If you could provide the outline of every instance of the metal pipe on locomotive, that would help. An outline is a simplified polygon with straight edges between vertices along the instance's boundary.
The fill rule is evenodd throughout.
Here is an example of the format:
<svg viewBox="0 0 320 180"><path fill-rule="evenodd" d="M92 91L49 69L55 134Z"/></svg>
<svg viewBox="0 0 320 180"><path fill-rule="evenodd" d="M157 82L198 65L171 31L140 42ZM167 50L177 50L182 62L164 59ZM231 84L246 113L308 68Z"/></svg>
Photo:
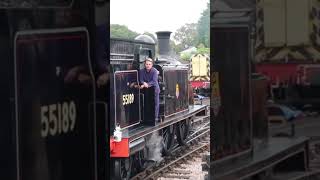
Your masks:
<svg viewBox="0 0 320 180"><path fill-rule="evenodd" d="M140 35L133 40L128 40L111 38L110 49L110 57L112 77L110 86L111 90L111 104L115 104L110 109L111 114L110 121L111 127L109 132L115 132L110 137L110 155L112 160L113 170L113 178L118 179L129 178L132 173L136 173L143 169L143 164L148 158L148 154L155 153L147 150L151 141L150 137L154 135L161 139L160 143L163 154L169 153L176 144L175 137L176 135L179 144L183 145L188 135L191 120L198 114L206 114L206 106L202 105L193 105L189 104L189 66L182 64L175 58L170 55L170 50L169 41L171 32L164 31L157 33L159 49L159 56L155 58L155 43L153 39L146 35ZM158 78L160 89L159 113L160 123L155 123L155 113L154 91L153 87L141 90L133 85L139 85L138 70L143 68L145 58L152 58L154 61L154 67L159 71Z"/></svg>

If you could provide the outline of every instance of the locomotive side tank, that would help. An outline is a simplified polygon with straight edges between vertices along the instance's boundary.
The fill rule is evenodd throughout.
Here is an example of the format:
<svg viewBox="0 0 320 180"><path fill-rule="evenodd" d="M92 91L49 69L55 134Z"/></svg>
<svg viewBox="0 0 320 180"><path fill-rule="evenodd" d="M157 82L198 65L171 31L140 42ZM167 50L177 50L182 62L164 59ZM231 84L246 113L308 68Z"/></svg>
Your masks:
<svg viewBox="0 0 320 180"><path fill-rule="evenodd" d="M159 51L159 56L156 62L155 66L159 72L161 88L160 97L160 115L163 117L168 117L177 113L188 110L188 76L189 69L188 65L184 65L170 55L170 48L169 44L170 36L171 32L167 31L157 32Z"/></svg>

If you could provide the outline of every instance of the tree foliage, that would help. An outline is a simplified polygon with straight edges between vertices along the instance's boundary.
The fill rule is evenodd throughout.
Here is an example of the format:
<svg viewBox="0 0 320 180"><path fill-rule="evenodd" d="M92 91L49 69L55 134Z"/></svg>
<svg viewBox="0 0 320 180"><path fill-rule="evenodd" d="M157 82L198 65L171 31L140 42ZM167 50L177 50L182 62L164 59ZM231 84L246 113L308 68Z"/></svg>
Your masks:
<svg viewBox="0 0 320 180"><path fill-rule="evenodd" d="M174 35L174 37L175 41L182 45L182 48L186 49L197 44L197 24L193 23L189 24L186 24L179 28Z"/></svg>
<svg viewBox="0 0 320 180"><path fill-rule="evenodd" d="M170 46L176 54L177 54L185 49L183 45L184 44L179 43L181 44L177 44L172 40L170 40Z"/></svg>
<svg viewBox="0 0 320 180"><path fill-rule="evenodd" d="M126 26L124 25L115 24L111 24L110 27L110 34L112 38L121 38L134 40L133 39L139 34L131 30Z"/></svg>
<svg viewBox="0 0 320 180"><path fill-rule="evenodd" d="M210 46L210 32L209 34L210 26L210 14L209 3L207 3L207 8L203 11L201 16L198 22L197 26L198 40L198 44L202 44L206 47L209 48Z"/></svg>
<svg viewBox="0 0 320 180"><path fill-rule="evenodd" d="M201 44L199 46L198 44L197 51L196 53L199 54L210 54L210 48L205 47L205 45Z"/></svg>
<svg viewBox="0 0 320 180"><path fill-rule="evenodd" d="M186 61L190 61L193 54L191 53L184 53L179 57L183 60Z"/></svg>
<svg viewBox="0 0 320 180"><path fill-rule="evenodd" d="M177 30L174 35L174 40L178 43L174 45L173 48L176 52L179 52L193 46L194 47L199 47L200 45L200 50L197 51L202 52L204 53L209 52L210 44L210 32L209 34L210 26L210 7L209 3L207 3L207 7L202 13L197 23L187 24L184 25Z"/></svg>

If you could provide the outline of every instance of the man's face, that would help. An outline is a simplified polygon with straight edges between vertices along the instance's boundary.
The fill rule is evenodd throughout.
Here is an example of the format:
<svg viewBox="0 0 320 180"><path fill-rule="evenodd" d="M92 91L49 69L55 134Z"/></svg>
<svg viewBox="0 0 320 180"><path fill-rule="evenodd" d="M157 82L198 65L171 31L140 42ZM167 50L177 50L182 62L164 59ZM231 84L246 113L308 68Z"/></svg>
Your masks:
<svg viewBox="0 0 320 180"><path fill-rule="evenodd" d="M145 67L147 70L151 70L151 69L153 65L153 63L149 61L146 61L145 63Z"/></svg>

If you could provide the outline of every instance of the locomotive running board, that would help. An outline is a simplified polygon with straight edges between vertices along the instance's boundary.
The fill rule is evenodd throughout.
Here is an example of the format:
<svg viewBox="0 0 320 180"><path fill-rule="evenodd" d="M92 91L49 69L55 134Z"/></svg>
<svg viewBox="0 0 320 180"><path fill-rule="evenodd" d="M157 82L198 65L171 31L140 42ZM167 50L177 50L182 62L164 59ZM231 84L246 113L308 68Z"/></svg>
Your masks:
<svg viewBox="0 0 320 180"><path fill-rule="evenodd" d="M129 141L131 142L145 136L150 134L161 129L176 123L185 119L189 118L193 116L199 115L203 115L207 110L207 105L191 105L190 107L189 105L189 110L185 112L180 113L177 115L167 118L161 123L155 126L144 126L132 131L132 132L129 133Z"/></svg>

